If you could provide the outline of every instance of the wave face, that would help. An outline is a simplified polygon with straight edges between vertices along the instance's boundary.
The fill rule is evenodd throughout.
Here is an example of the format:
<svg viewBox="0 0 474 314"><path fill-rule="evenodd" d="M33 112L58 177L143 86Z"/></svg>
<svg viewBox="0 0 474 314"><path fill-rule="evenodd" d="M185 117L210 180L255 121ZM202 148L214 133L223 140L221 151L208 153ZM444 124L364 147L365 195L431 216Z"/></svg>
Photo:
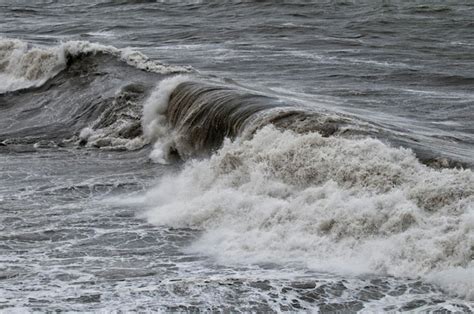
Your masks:
<svg viewBox="0 0 474 314"><path fill-rule="evenodd" d="M266 125L271 124L281 128L298 130L300 132L317 131L325 136L340 134L340 130L347 132L348 119L331 117L327 114L323 115L290 105L276 98L241 90L227 86L220 86L190 81L179 83L170 95L166 114L169 124L180 136L178 150L186 155L191 155L199 152L215 150L221 146L225 138L234 139L239 136L249 135L259 128Z"/></svg>
<svg viewBox="0 0 474 314"><path fill-rule="evenodd" d="M225 138L235 139L240 136L249 135L262 126L270 124L287 129L296 129L300 132L306 132L310 130L317 131L326 136L337 134L342 127L349 120L342 117L337 119L289 105L279 99L226 86L211 85L204 83L188 81L178 84L170 95L166 114L168 122L174 131L178 133L179 137L176 144L176 149L186 156L192 156L204 151L213 151L221 146Z"/></svg>
<svg viewBox="0 0 474 314"><path fill-rule="evenodd" d="M190 161L178 175L161 178L159 184L147 193L148 211L146 215L151 223L181 228L192 228L203 230L201 238L191 245L190 251L209 254L225 264L232 263L266 262L301 265L319 270L341 273L373 273L403 277L421 277L437 284L451 293L474 299L472 280L474 269L473 257L474 239L474 176L471 170L448 169L438 170L422 165L410 150L390 147L375 139L353 139L337 137L324 137L318 133L299 134L292 131L282 131L268 125L257 132L252 139L241 142L228 142L209 159Z"/></svg>
<svg viewBox="0 0 474 314"><path fill-rule="evenodd" d="M197 156L208 156L221 147L225 139L248 139L259 129L270 124L282 129L293 130L302 133L311 131L318 132L324 136L337 135L369 135L369 129L341 115L332 115L328 113L319 113L310 109L289 104L283 100L244 89L231 86L202 81L188 76L177 76L162 81L145 105L143 123L143 127L148 138L151 142L155 141L155 149L151 156L155 161L164 162L173 154L185 160Z"/></svg>

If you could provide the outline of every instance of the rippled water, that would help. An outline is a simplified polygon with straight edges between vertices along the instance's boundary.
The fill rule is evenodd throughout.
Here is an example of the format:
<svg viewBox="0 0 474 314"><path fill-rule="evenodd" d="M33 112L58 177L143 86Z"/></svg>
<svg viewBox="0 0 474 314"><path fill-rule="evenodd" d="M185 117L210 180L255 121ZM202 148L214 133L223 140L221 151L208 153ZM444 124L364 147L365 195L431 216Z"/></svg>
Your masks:
<svg viewBox="0 0 474 314"><path fill-rule="evenodd" d="M19 67L0 62L0 209L0 310L7 311L183 310L278 311L297 310L344 311L434 311L469 312L473 310L473 240L474 181L471 169L474 162L474 5L468 1L388 2L379 5L368 1L302 2L279 3L246 1L223 4L196 1L185 3L145 1L40 1L0 1L0 32L3 48L10 43L6 38L20 40L14 53L25 54L33 49L44 49L21 59ZM152 162L165 144L162 133L151 127L151 139L141 137L141 128L156 120L141 117L144 104L156 111L152 95L161 79L179 72L207 82L199 87L209 111L221 112L217 99L243 101L229 94L243 88L248 103L264 106L277 103L311 109L316 120L325 116L320 133L329 128L330 135L367 134L382 141L309 135L299 136L266 128L248 143L226 143L221 150L207 152L213 157L164 165ZM191 120L210 123L173 139L178 154L193 150L177 144L201 140L199 131L215 123L205 114L190 113ZM464 167L468 170L427 168L398 144L414 150L418 158L431 165ZM127 50L91 47L69 41L88 41ZM191 99L192 93L183 88L171 96ZM227 84L224 94L212 93L214 84ZM219 125L214 134L237 135ZM350 126L332 130L333 121ZM41 64L34 71L27 64ZM175 112L183 110L175 100ZM367 254L365 265L359 253Z"/></svg>

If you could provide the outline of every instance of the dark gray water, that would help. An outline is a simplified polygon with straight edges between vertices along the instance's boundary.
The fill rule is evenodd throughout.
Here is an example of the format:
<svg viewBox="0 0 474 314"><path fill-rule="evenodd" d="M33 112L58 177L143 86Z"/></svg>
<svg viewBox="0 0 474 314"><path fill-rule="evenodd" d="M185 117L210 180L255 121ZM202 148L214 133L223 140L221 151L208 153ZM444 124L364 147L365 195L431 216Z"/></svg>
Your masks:
<svg viewBox="0 0 474 314"><path fill-rule="evenodd" d="M40 1L0 1L0 266L0 308L5 311L190 310L273 311L297 310L343 311L435 311L468 312L473 310L474 186L474 5L468 1L385 2L378 4L366 1L187 3L144 1Z"/></svg>

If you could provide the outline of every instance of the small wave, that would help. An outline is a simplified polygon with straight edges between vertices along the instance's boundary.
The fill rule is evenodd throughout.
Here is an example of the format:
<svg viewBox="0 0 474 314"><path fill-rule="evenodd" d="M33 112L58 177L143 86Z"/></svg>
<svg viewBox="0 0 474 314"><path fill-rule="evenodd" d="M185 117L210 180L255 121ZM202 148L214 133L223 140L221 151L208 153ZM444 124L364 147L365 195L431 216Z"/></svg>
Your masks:
<svg viewBox="0 0 474 314"><path fill-rule="evenodd" d="M409 9L410 12L417 13L432 13L430 14L436 13L440 13L453 12L452 8L448 7L449 6L435 5L417 5L417 6L410 8Z"/></svg>
<svg viewBox="0 0 474 314"><path fill-rule="evenodd" d="M121 88L114 98L111 105L103 111L99 117L89 126L84 128L80 131L78 144L90 147L105 148L117 150L136 150L141 148L148 143L142 135L142 131L140 123L141 117L140 105L138 99L146 92L144 87L138 84L130 84Z"/></svg>

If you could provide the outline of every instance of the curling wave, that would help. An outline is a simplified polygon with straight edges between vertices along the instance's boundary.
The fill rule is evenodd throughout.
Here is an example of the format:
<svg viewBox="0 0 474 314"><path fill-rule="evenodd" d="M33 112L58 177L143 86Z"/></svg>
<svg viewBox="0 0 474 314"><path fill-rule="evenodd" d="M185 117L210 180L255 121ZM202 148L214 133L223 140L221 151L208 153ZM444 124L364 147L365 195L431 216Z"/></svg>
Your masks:
<svg viewBox="0 0 474 314"><path fill-rule="evenodd" d="M35 47L18 40L2 39L0 43L0 74L7 77L0 93L0 143L13 149L12 144L33 144L38 147L62 146L71 144L108 149L138 149L153 143L152 159L165 164L174 158L186 159L197 156L210 155L222 145L224 139L249 139L258 129L271 124L282 130L293 130L299 133L318 132L324 136L363 137L370 136L392 144L411 148L422 162L439 167L472 167L472 160L458 159L451 154L441 154L430 141L424 142L376 124L312 106L308 107L287 99L266 94L230 83L225 83L197 75L189 76L191 68L165 65L157 61L151 60L139 52L80 41L70 41L55 47L45 48Z"/></svg>
<svg viewBox="0 0 474 314"><path fill-rule="evenodd" d="M309 131L318 132L324 136L337 135L344 136L367 135L374 132L373 126L365 125L342 115L336 115L328 113L320 113L310 109L289 104L280 99L236 87L196 80L188 76L175 76L162 81L145 104L142 123L145 136L151 141L155 143L151 156L155 161L165 163L173 155L183 159L210 154L220 148L225 139L248 139L259 129L270 124L285 130L294 130L300 133L304 133Z"/></svg>

